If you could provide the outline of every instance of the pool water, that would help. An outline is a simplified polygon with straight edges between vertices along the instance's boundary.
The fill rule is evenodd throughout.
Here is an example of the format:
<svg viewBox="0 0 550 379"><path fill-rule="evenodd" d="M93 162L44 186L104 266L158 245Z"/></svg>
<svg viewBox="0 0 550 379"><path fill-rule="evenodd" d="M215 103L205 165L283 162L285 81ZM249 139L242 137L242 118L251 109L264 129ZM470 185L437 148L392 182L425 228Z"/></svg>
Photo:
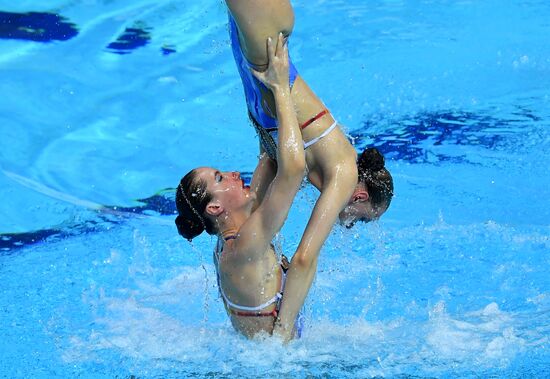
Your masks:
<svg viewBox="0 0 550 379"><path fill-rule="evenodd" d="M395 182L395 198L381 221L347 230L337 226L321 252L318 273L304 309L307 323L303 338L285 347L265 336L251 342L233 332L218 295L211 255L215 239L205 235L189 243L177 235L174 223L174 186L189 169L202 165L241 171L249 180L257 157L257 140L247 120L242 89L229 46L224 2L59 0L49 2L0 0L0 305L0 377L18 377L388 377L541 378L550 376L550 201L550 120L550 4L542 0L492 1L293 1L297 19L290 49L296 67L341 122L359 150L368 145L383 151ZM295 249L317 195L308 185L298 195L288 220L274 243L289 256Z"/></svg>

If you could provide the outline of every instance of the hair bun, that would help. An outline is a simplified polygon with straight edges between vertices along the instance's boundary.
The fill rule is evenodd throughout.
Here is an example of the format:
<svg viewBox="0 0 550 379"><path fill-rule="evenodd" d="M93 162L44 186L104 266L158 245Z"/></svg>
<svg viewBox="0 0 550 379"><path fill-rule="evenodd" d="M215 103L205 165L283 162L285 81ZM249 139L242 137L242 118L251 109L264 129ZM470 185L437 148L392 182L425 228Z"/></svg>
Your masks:
<svg viewBox="0 0 550 379"><path fill-rule="evenodd" d="M359 159L359 165L367 170L374 171L378 171L383 169L385 165L385 161L383 156L378 149L374 148L368 148L364 150Z"/></svg>
<svg viewBox="0 0 550 379"><path fill-rule="evenodd" d="M177 227L178 233L183 237L190 241L195 237L201 234L204 230L204 226L199 222L197 223L190 219L182 217L181 215L178 215L175 220L175 223Z"/></svg>

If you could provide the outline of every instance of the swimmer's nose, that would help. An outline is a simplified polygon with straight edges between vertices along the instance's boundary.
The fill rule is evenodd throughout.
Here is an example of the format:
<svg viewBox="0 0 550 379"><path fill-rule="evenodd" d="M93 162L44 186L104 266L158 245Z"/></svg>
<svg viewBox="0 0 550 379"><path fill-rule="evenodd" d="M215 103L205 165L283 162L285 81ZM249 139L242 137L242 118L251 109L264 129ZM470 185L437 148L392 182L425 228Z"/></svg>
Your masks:
<svg viewBox="0 0 550 379"><path fill-rule="evenodd" d="M234 179L240 179L240 173L235 171L231 173L233 174L232 175Z"/></svg>

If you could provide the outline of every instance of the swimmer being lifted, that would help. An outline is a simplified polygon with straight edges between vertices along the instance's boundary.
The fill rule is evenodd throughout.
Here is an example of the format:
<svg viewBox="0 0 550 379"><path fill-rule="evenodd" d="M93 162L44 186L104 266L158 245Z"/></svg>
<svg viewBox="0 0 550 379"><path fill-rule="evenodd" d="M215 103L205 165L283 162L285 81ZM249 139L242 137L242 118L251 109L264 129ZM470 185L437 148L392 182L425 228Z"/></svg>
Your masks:
<svg viewBox="0 0 550 379"><path fill-rule="evenodd" d="M368 149L358 156L332 115L321 101L298 74L289 59L289 84L291 97L306 150L305 156L309 181L321 192L293 258L287 276L285 291L276 325L275 332L287 340L291 337L296 316L306 297L315 274L320 250L337 219L349 228L358 221L369 221L380 217L388 209L393 193L392 177L384 167L384 157L375 149ZM282 119L270 110L277 108L277 99L250 70L264 70L269 61L265 46L265 38L277 36L281 31L287 40L293 30L294 16L289 0L225 0L230 13L229 20L232 49L243 84L250 117L260 137L262 149L280 164L280 158L277 143L281 141L277 134L282 132ZM268 172L258 180L272 181L274 171ZM261 155L259 166L265 158Z"/></svg>

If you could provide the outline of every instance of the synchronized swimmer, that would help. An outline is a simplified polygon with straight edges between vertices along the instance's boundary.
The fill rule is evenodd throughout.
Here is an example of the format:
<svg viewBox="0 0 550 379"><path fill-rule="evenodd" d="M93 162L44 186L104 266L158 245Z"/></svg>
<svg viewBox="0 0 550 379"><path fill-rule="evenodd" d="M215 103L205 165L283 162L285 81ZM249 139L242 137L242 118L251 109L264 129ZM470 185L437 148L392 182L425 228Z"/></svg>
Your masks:
<svg viewBox="0 0 550 379"><path fill-rule="evenodd" d="M300 76L288 55L288 41L294 25L294 14L289 0L226 0L229 12L229 28L233 53L243 84L249 115L261 141L260 157L250 188L244 186L238 173L223 173L211 168L197 168L182 178L175 197L179 214L176 220L179 233L189 240L205 230L220 237L215 252L220 292L234 327L249 338L261 331L277 334L287 342L295 333L296 320L315 275L319 253L336 220L350 228L358 221L366 222L379 218L389 207L393 193L393 179L384 166L384 158L375 148L369 148L358 155L331 113ZM270 241L283 224L307 166L308 179L320 193L297 249L285 274L273 251Z"/></svg>

